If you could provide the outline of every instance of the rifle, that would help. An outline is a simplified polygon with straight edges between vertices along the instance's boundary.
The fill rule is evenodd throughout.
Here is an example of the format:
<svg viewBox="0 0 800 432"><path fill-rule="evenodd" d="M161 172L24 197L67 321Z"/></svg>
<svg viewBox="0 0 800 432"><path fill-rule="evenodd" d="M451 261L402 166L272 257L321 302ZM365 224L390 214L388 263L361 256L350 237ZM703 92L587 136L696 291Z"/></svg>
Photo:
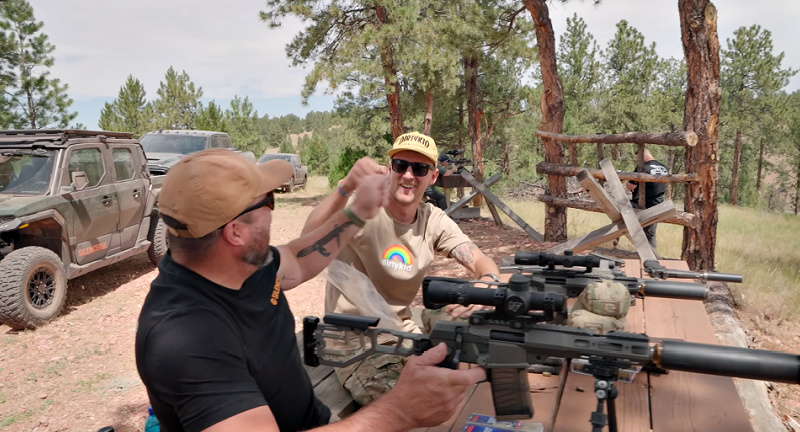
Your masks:
<svg viewBox="0 0 800 432"><path fill-rule="evenodd" d="M707 296L707 288L701 284L687 282L667 281L655 279L644 279L625 276L618 267L614 260L595 256L573 255L568 251L563 255L533 252L517 252L514 256L514 265L504 265L500 267L501 273L516 273L528 277L533 288L540 292L549 291L562 293L571 298L577 296L592 282L609 279L624 285L633 296L640 297L649 296L693 300L705 300Z"/></svg>
<svg viewBox="0 0 800 432"><path fill-rule="evenodd" d="M659 262L655 260L645 260L643 263L644 270L652 277L657 279L676 278L680 278L697 279L703 281L716 281L738 283L742 283L743 279L742 275L716 272L697 272L669 269L661 266Z"/></svg>
<svg viewBox="0 0 800 432"><path fill-rule="evenodd" d="M800 384L800 356L788 353L651 338L643 334L616 332L601 335L582 329L562 325L537 323L525 314L511 316L502 310L476 312L469 318L469 324L449 321L437 321L430 335L426 335L374 328L380 319L340 314L326 314L322 324L317 317L305 317L303 322L304 360L308 366L328 365L338 367L346 366L375 353L407 356L420 354L441 342L448 346L448 356L439 366L455 369L460 361L485 367L491 387L497 420L530 419L533 414L526 371L529 365L543 362L548 356L584 360L582 371L595 377L595 394L598 401L597 410L590 414L594 432L600 432L608 421L610 432L616 432L616 417L614 401L617 392L614 385L622 370L653 364L663 369ZM350 339L351 332L358 336L360 344L351 358L342 359L349 352L328 348L326 340ZM396 338L394 346L378 344L378 335L391 335ZM608 417L604 412L604 403L608 405Z"/></svg>

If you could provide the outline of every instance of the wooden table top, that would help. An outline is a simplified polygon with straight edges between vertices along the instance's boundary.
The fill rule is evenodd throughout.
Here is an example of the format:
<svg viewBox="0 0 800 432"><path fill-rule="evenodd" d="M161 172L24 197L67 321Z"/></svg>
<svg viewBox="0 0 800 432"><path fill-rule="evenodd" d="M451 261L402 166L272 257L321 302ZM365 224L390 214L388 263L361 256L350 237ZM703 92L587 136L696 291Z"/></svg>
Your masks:
<svg viewBox="0 0 800 432"><path fill-rule="evenodd" d="M658 432L723 431L749 432L753 429L732 378L675 371L662 375L640 372L632 383L615 383L619 393L615 403L618 431L623 432L654 431ZM597 407L593 377L569 372L565 367L560 375L546 376L531 373L528 377L535 417L522 423L524 430L550 432L591 431L590 415ZM638 299L627 314L627 331L647 334L652 337L679 339L691 342L718 344L704 305L700 301L648 298ZM462 408L451 420L437 427L416 429L415 432L464 432L467 418L473 414L494 415L489 383L481 383L470 389ZM332 408L333 413L349 414L355 408L348 394L340 385L328 367L309 369L317 395ZM636 260L626 260L625 270L628 276L642 277L640 262ZM665 267L688 270L684 261L660 261Z"/></svg>

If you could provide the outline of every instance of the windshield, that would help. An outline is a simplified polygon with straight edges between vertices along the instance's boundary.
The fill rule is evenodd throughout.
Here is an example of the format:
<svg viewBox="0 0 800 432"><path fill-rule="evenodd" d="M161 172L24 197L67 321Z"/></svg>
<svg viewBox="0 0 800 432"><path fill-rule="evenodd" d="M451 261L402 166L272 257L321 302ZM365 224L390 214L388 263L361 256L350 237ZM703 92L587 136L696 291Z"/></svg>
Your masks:
<svg viewBox="0 0 800 432"><path fill-rule="evenodd" d="M145 153L171 153L186 154L186 155L204 150L206 146L206 137L162 134L145 134L140 141Z"/></svg>
<svg viewBox="0 0 800 432"><path fill-rule="evenodd" d="M291 155L281 154L264 154L259 158L258 162L261 163L270 160L276 159L280 159L284 160L288 162L291 162Z"/></svg>
<svg viewBox="0 0 800 432"><path fill-rule="evenodd" d="M6 149L0 148L0 194L43 195L48 190L52 176L53 168L56 157L56 151L38 149L34 150Z"/></svg>

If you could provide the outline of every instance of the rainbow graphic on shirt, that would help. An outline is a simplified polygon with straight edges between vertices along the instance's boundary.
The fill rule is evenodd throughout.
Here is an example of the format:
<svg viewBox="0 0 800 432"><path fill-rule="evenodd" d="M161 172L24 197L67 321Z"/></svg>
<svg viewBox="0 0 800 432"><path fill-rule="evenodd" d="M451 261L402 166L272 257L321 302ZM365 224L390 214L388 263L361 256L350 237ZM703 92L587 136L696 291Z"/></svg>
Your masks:
<svg viewBox="0 0 800 432"><path fill-rule="evenodd" d="M409 250L405 247L401 245L394 245L386 248L381 257L381 265L395 269L398 269L407 271L411 271L412 268L413 258Z"/></svg>

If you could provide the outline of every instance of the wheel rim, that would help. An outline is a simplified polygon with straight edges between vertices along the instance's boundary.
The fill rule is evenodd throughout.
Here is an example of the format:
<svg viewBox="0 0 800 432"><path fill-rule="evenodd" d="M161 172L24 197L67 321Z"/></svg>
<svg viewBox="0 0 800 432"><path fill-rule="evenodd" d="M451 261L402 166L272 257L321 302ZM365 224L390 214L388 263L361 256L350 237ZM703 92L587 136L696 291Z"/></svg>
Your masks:
<svg viewBox="0 0 800 432"><path fill-rule="evenodd" d="M37 268L33 274L28 284L28 293L30 304L37 309L45 309L51 305L55 295L56 285L55 275L49 270L45 268Z"/></svg>

